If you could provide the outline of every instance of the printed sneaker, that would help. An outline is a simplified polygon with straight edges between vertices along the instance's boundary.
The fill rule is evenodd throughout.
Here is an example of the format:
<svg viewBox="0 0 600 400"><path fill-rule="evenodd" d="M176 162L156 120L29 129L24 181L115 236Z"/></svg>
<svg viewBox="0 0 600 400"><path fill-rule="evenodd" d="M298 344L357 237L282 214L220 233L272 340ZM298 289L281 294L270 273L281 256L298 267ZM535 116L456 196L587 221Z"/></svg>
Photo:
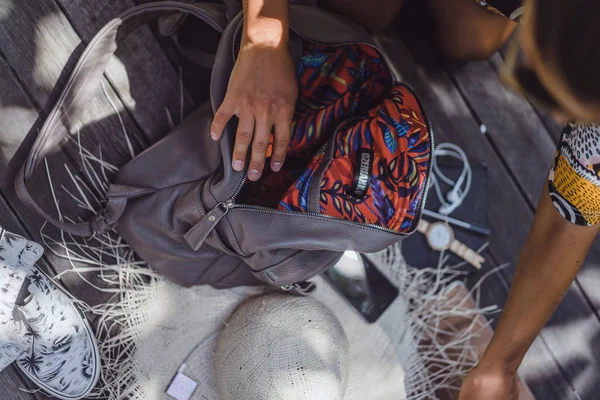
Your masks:
<svg viewBox="0 0 600 400"><path fill-rule="evenodd" d="M44 391L58 398L68 400L82 399L89 394L97 382L101 370L99 353L95 337L86 318L61 288L53 284L51 280L35 266L35 262L42 256L43 250L41 246L22 237L0 229L0 315L0 369L14 361L25 374Z"/></svg>

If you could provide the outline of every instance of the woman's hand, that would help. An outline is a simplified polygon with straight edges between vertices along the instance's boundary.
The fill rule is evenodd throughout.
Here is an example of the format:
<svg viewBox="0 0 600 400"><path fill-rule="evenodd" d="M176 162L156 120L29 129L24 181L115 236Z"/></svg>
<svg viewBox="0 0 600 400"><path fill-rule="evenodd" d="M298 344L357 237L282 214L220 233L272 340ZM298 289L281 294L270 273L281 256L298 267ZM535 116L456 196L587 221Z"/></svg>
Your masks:
<svg viewBox="0 0 600 400"><path fill-rule="evenodd" d="M459 397L459 400L518 400L517 377L517 373L503 368L489 368L477 367L470 371L463 383Z"/></svg>
<svg viewBox="0 0 600 400"><path fill-rule="evenodd" d="M298 89L294 66L289 50L289 39L287 20L287 1L281 2L265 1L263 6L260 1L249 1L245 14L246 21L240 51L231 75L226 96L215 116L211 130L211 135L214 140L220 139L225 126L233 115L237 115L239 119L233 155L232 168L237 171L243 170L248 150L252 143L248 177L251 181L255 181L259 179L263 171L272 131L274 135L274 141L270 167L274 171L279 171L283 165L291 134L291 125ZM260 11L278 16L276 18L255 16L254 6L261 6Z"/></svg>

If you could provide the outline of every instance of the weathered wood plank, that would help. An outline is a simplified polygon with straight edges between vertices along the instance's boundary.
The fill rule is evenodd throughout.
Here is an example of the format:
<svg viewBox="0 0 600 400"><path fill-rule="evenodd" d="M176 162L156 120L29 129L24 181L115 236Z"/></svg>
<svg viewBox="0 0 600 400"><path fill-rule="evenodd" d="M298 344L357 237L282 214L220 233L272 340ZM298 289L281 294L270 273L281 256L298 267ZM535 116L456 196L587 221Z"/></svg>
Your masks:
<svg viewBox="0 0 600 400"><path fill-rule="evenodd" d="M563 130L563 125L558 124L551 116L549 112L544 110L541 110L534 106L534 108L542 122L546 128L551 137L554 141L554 143L558 143L560 137Z"/></svg>
<svg viewBox="0 0 600 400"><path fill-rule="evenodd" d="M120 45L115 57L110 61L105 74L111 84L118 94L121 101L151 143L163 137L169 130L166 114L168 108L175 124L181 122L182 115L187 116L196 106L186 89L180 85L180 72L167 58L148 27L141 27ZM81 0L56 0L71 23L79 37L86 43L110 20L136 4L130 0L101 0L92 2Z"/></svg>
<svg viewBox="0 0 600 400"><path fill-rule="evenodd" d="M462 147L474 163L487 164L489 168L488 181L489 198L493 199L490 203L488 219L493 232L490 241L490 250L496 260L503 262L511 262L512 266L504 270L505 279L509 280L513 273L515 263L532 218L531 210L506 171L500 159L489 142L482 137L478 125L473 119L467 105L454 85L439 65L430 50L431 44L427 42L413 42L411 55L397 37L389 40L388 54L396 60L396 64L406 82L412 84L419 95L433 121L438 142L450 141ZM549 325L541 334L541 339L547 343L550 354L547 358L556 358L558 364L548 364L536 371L540 379L562 379L562 369L574 366L578 369L589 369L600 357L600 352L587 349L585 355L580 343L590 343L593 338L587 333L565 332L559 329L552 329L553 325L584 320L590 331L594 332L600 328L600 324L587 304L580 291L576 287L569 290L562 305L554 315ZM581 382L572 369L566 373L570 383L581 389L579 393L591 393L599 383L591 381ZM566 356L561 350L569 346L570 357ZM568 387L569 383L565 381L563 386ZM559 348L562 354L556 354Z"/></svg>
<svg viewBox="0 0 600 400"><path fill-rule="evenodd" d="M555 142L559 142L558 141L562 132L562 126L555 121L552 117L551 113L547 110L543 110L539 108L534 104L531 104L539 117L546 128L548 132ZM511 42L514 38L514 36L518 34L518 30L516 30L511 37L499 51L497 56L493 57L489 60L491 65L495 71L500 71L501 66L503 62L505 55Z"/></svg>
<svg viewBox="0 0 600 400"><path fill-rule="evenodd" d="M489 61L476 61L465 63L453 63L448 60L444 65L477 118L488 129L485 135L501 156L511 174L516 178L516 182L531 204L537 203L540 191L546 181L548 172L556 150L556 145L531 105L521 97L505 88L495 71L491 69ZM499 57L497 53L494 58Z"/></svg>
<svg viewBox="0 0 600 400"><path fill-rule="evenodd" d="M37 393L29 393L20 389L35 389L35 387L25 382L18 371L17 367L9 366L0 373L0 395L3 400L42 400L42 396L47 399L49 398Z"/></svg>
<svg viewBox="0 0 600 400"><path fill-rule="evenodd" d="M3 39L0 43L0 52L11 66L25 89L31 96L36 107L48 111L53 106L84 46L64 15L54 2L23 1L13 5L9 14L0 26L0 35ZM100 144L104 150L108 160L119 166L132 157L123 138L121 123L114 109L100 89L96 96L85 111L80 121L82 125L82 143L89 148L94 148ZM121 112L122 120L130 136L135 150L139 151L146 143L135 124L126 113ZM118 109L123 111L123 106L107 81L103 80L106 91ZM78 160L78 156L74 153L73 160Z"/></svg>
<svg viewBox="0 0 600 400"><path fill-rule="evenodd" d="M526 196L532 211L537 204L541 187L546 184L548 172L556 151L557 141L563 128L546 115L541 116L536 108L504 86L498 77L498 69L502 61L500 54L495 54L489 62L474 62L459 64L442 59L442 63L456 84L477 119L486 125L488 137L509 171L518 183L520 189ZM582 268L577 280L585 298L589 301L595 311L600 310L600 294L597 289L600 284L600 241L596 241ZM548 132L548 125L553 130Z"/></svg>

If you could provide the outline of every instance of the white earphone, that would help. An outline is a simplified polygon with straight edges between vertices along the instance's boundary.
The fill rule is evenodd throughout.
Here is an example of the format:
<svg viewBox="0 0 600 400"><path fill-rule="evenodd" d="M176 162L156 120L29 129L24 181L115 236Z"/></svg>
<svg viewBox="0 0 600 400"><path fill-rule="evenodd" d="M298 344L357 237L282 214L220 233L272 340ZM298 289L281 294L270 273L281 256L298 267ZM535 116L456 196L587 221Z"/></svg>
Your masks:
<svg viewBox="0 0 600 400"><path fill-rule="evenodd" d="M437 146L434 152L432 161L433 173L431 183L434 187L438 198L442 205L439 210L439 214L449 215L459 207L463 202L470 189L472 177L472 171L466 155L462 149L454 144L446 143L442 143ZM455 182L442 173L438 165L437 156L446 157L451 157L461 161L463 165L463 170L458 178ZM443 196L439 180L452 188Z"/></svg>

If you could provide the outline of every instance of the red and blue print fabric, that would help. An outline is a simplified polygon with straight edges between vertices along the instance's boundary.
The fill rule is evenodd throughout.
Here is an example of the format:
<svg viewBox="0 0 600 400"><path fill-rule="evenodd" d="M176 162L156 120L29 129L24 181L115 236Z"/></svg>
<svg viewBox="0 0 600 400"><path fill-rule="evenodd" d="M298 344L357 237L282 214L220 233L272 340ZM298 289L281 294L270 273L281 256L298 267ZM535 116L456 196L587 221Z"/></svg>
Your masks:
<svg viewBox="0 0 600 400"><path fill-rule="evenodd" d="M369 111L368 115L348 124L337 132L333 141L333 154L328 158L326 149L315 157L301 176L280 202L280 209L291 211L315 211L331 216L351 221L372 224L402 232L407 232L413 229L422 199L430 162L431 144L428 127L416 98L405 85L395 84L389 97L383 103ZM360 155L365 153L365 149L372 157L369 163L369 185L361 197L356 194L356 177L360 169ZM319 210L309 210L309 197L314 191L314 178L321 180L318 195ZM319 173L323 163L328 165Z"/></svg>
<svg viewBox="0 0 600 400"><path fill-rule="evenodd" d="M311 158L314 154L332 135L340 123L352 116L365 115L374 106L380 103L389 93L392 81L391 75L382 61L380 54L370 46L362 45L351 45L335 47L328 47L323 45L307 44L304 49L304 54L297 69L299 88L299 97L296 104L292 127L292 136L288 151L289 156L294 157Z"/></svg>

